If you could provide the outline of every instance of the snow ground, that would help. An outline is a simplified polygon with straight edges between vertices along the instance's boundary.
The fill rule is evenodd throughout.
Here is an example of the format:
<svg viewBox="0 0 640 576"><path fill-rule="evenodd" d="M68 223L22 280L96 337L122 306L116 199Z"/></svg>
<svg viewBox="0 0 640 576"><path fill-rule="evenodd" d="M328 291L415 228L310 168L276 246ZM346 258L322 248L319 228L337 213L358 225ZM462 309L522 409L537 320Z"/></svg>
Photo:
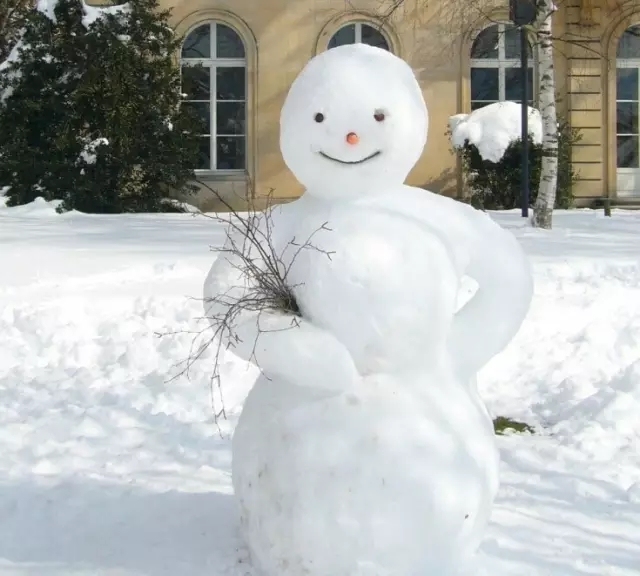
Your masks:
<svg viewBox="0 0 640 576"><path fill-rule="evenodd" d="M229 436L246 393L257 373L230 357L224 367L224 398L230 419L215 426L210 389L211 353L184 377L176 365L187 358L201 312L200 295L203 279L214 257L208 246L219 245L225 235L221 225L200 215L93 216L76 214L58 215L49 204L38 202L23 208L0 208L0 575L69 576L243 576L251 572L237 535L231 486ZM541 430L537 435L499 438L503 460L501 493L479 559L480 574L490 576L640 576L640 213L617 211L610 220L593 211L557 212L555 230L549 233L525 229L516 211L493 215L517 234L535 264L536 294L530 314L516 340L481 373L481 390L492 412L525 420Z"/></svg>

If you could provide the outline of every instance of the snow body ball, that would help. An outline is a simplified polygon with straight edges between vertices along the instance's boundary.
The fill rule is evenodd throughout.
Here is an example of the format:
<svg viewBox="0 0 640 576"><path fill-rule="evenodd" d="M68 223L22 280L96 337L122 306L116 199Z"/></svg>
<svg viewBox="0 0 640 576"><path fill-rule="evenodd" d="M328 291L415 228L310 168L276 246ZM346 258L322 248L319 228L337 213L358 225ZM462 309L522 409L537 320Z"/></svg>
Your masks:
<svg viewBox="0 0 640 576"><path fill-rule="evenodd" d="M280 311L247 312L236 317L234 353L256 364L263 372L246 399L233 439L233 483L241 514L241 527L257 570L268 576L350 576L355 575L448 576L458 573L480 544L498 486L498 458L491 420L475 389L475 374L518 330L531 298L531 279L526 261L514 237L469 206L402 184L425 146L428 117L421 91L409 65L386 51L363 45L334 48L312 59L291 87L281 115L282 152L286 163L307 190L298 201L276 207L263 217L262 226L287 272L303 317ZM223 252L213 265L204 286L205 313L212 318L225 313L225 302L252 292L255 281L244 273L240 256ZM456 302L461 280L468 274L479 284L473 299L458 311Z"/></svg>

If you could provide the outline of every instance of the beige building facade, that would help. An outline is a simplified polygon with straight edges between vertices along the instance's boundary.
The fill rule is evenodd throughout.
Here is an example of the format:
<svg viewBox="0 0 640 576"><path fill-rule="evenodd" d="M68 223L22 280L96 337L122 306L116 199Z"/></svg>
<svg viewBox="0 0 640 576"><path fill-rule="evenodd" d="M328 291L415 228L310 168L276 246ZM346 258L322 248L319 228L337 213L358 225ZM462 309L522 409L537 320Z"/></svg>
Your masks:
<svg viewBox="0 0 640 576"><path fill-rule="evenodd" d="M362 42L383 46L409 62L417 74L431 117L426 151L408 179L411 184L456 197L464 195L464 184L457 158L452 151L446 132L449 117L494 101L521 99L518 32L509 25L506 0L406 0L390 16L387 11L394 2L382 0L162 0L162 7L172 9L172 26L185 39L181 55L186 105L194 107L205 121L200 157L194 160L198 178L236 205L251 201L259 206L269 194L279 202L296 198L303 190L284 165L279 148L279 114L291 82L311 57L338 44ZM580 175L573 191L580 205L589 205L602 198L640 200L640 88L640 0L567 0L559 3L554 19L556 46L555 65L559 114L582 132L582 139L572 152L572 160ZM204 188L196 201L202 209L212 210L221 207L212 193ZM531 58L532 102L536 101L536 67L534 50Z"/></svg>

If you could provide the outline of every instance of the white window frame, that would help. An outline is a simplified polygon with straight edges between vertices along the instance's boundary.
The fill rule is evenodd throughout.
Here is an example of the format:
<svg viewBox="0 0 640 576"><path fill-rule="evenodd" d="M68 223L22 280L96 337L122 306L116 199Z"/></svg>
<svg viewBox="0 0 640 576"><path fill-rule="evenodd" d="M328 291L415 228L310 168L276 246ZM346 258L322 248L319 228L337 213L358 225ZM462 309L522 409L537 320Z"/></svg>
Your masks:
<svg viewBox="0 0 640 576"><path fill-rule="evenodd" d="M393 47L388 36L386 35L382 29L367 21L351 21L345 23L336 30L329 39L329 44L337 34L343 29L350 26L355 26L355 44L362 43L362 27L367 26L380 33L384 39L388 47L388 51L393 53Z"/></svg>
<svg viewBox="0 0 640 576"><path fill-rule="evenodd" d="M616 58L616 69L621 68L635 69L638 70L638 100L618 100L617 89L615 102L616 106L615 114L616 130L615 150L616 158L616 192L619 197L630 197L637 198L640 193L640 118L639 119L638 134L617 133L617 104L627 102L635 103L638 109L638 114L640 115L640 58ZM618 167L618 136L634 136L638 139L637 150L639 161L639 167Z"/></svg>
<svg viewBox="0 0 640 576"><path fill-rule="evenodd" d="M498 58L470 58L470 70L474 68L489 68L498 70L498 102L506 101L506 70L516 68L520 69L520 58L506 58L505 27L514 28L513 24L499 22L483 28L480 34L494 25L498 27ZM533 80L532 93L532 99L534 106L537 101L538 86L537 85L537 60L535 51L532 46L532 55L528 60L528 66L532 71ZM474 102L485 102L489 104L496 101L474 100L470 97L470 104ZM469 80L471 84L471 73ZM471 94L471 85L470 87L470 96Z"/></svg>
<svg viewBox="0 0 640 576"><path fill-rule="evenodd" d="M640 167L617 167L617 136L637 136L639 141L638 148L639 146L638 155L640 161L640 57L638 58L628 58L620 59L616 58L616 69L621 68L634 69L638 70L638 98L635 100L618 99L617 89L616 92L616 165L617 170L638 171ZM634 103L638 106L639 122L638 133L618 133L617 128L617 103Z"/></svg>
<svg viewBox="0 0 640 576"><path fill-rule="evenodd" d="M213 174L238 174L247 172L248 137L247 133L248 121L248 91L249 93L247 66L247 47L241 35L233 28L224 22L213 21L197 24L185 37L185 43L191 33L208 24L210 28L210 58L183 58L181 52L180 63L181 67L198 66L209 68L210 83L209 88L210 92L209 101L184 99L183 102L208 102L210 106L210 132L209 136L210 156L210 164L208 169L194 169L195 173L200 175ZM244 79L245 95L244 100L223 100L219 102L241 102L245 104L244 134L240 135L218 135L217 130L217 78L216 69L225 67L244 67ZM219 136L238 137L244 139L244 167L239 169L218 169L217 146L217 140ZM237 34L243 45L245 57L232 59L228 58L217 58L217 24L228 27Z"/></svg>

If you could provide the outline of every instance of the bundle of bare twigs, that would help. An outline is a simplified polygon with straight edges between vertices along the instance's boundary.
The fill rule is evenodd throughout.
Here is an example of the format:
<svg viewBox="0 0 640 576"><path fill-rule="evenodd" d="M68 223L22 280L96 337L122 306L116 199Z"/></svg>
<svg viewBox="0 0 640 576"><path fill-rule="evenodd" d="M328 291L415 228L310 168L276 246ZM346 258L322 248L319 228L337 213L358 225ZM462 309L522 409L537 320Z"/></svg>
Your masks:
<svg viewBox="0 0 640 576"><path fill-rule="evenodd" d="M319 227L301 243L294 237L284 246L276 246L273 233L273 210L272 193L267 197L265 210L256 210L250 207L245 211L240 212L225 198L206 183L201 182L202 187L208 190L227 209L226 213L200 214L224 225L226 237L223 246L212 247L212 251L218 253L218 258L226 258L238 272L238 285L223 293L208 296L204 306L211 311L205 319L206 325L194 339L183 374L213 345L214 349L214 365L212 380L220 390L220 366L224 351L238 341L234 328L241 317L248 314L259 315L266 312L279 312L292 316L291 328L296 325L296 318L301 318L303 314L295 295L298 285L293 284L289 278L292 267L303 250L311 249L321 252L331 259L331 253L320 249L312 243L313 236L321 230L329 230L326 223ZM216 418L227 415L222 401L222 408L216 411Z"/></svg>

